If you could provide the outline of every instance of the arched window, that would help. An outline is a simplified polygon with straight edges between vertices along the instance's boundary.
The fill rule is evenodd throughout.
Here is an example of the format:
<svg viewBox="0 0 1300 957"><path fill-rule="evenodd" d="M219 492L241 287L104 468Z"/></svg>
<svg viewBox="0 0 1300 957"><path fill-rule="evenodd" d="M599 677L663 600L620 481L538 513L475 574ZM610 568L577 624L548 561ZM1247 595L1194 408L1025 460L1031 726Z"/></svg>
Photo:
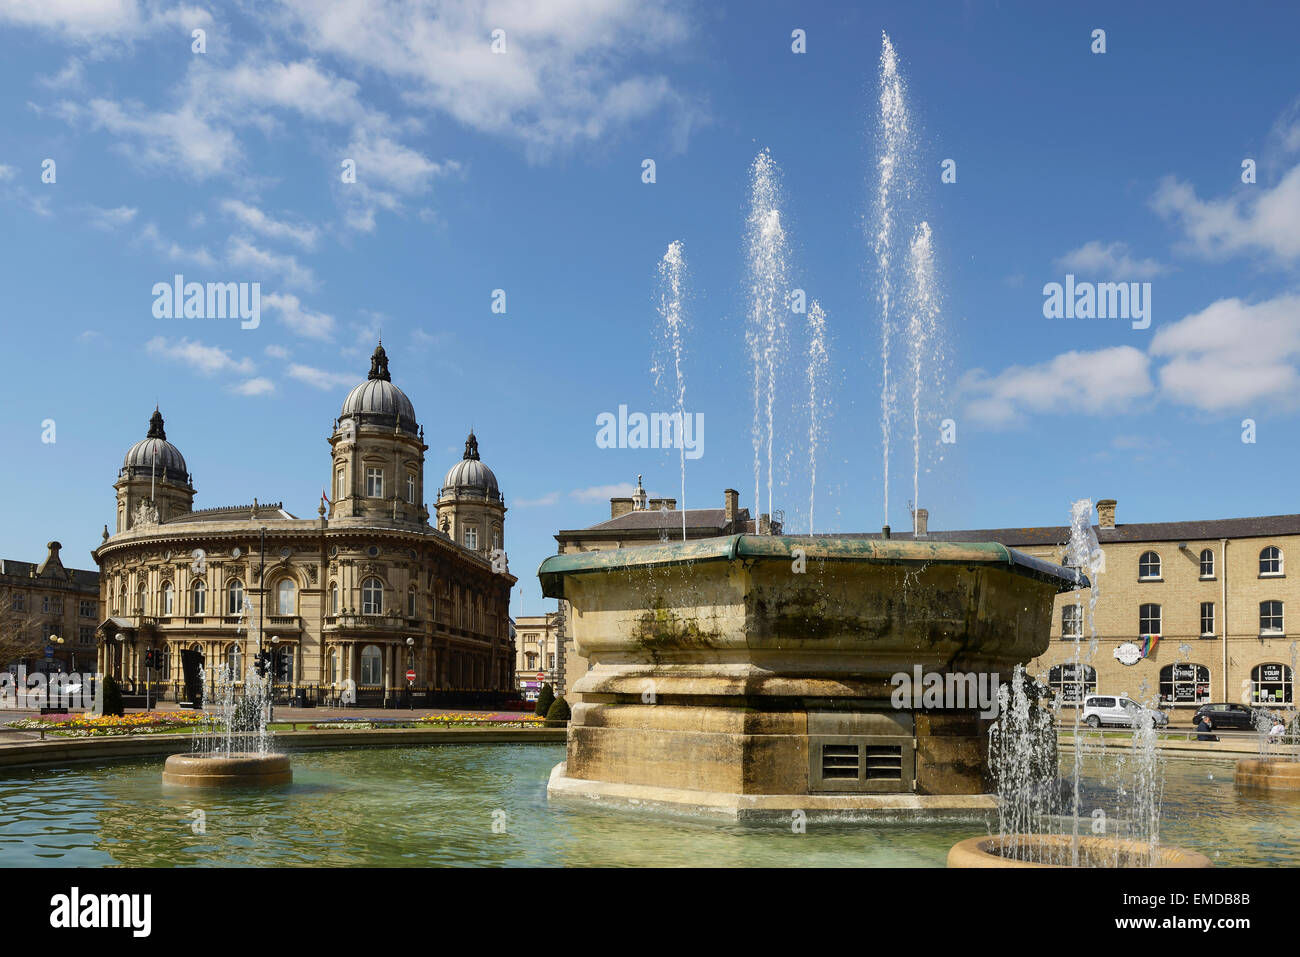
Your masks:
<svg viewBox="0 0 1300 957"><path fill-rule="evenodd" d="M380 615L383 611L383 587L381 582L375 577L365 579L362 586L362 615Z"/></svg>
<svg viewBox="0 0 1300 957"><path fill-rule="evenodd" d="M238 579L233 579L227 586L227 614L232 616L241 614L243 609L244 593L242 582Z"/></svg>
<svg viewBox="0 0 1300 957"><path fill-rule="evenodd" d="M206 614L206 586L204 581L200 579L195 581L192 587L192 593L191 614L195 616L202 616Z"/></svg>
<svg viewBox="0 0 1300 957"><path fill-rule="evenodd" d="M161 591L161 616L166 617L171 616L174 611L174 591L172 583L168 581L163 583Z"/></svg>
<svg viewBox="0 0 1300 957"><path fill-rule="evenodd" d="M242 680L243 676L242 671L242 655L240 647L238 643L229 645L226 651L226 663L228 666L231 679L237 681Z"/></svg>
<svg viewBox="0 0 1300 957"><path fill-rule="evenodd" d="M1277 704L1293 702L1293 671L1288 665L1277 663L1267 663L1254 667L1251 671L1252 697L1255 702Z"/></svg>
<svg viewBox="0 0 1300 957"><path fill-rule="evenodd" d="M1142 554L1139 561L1139 580L1152 580L1161 578L1161 559L1156 551L1147 551Z"/></svg>
<svg viewBox="0 0 1300 957"><path fill-rule="evenodd" d="M1280 548L1273 546L1267 546L1260 552L1259 561L1259 573L1260 577L1271 576L1281 576L1283 572L1283 554Z"/></svg>
<svg viewBox="0 0 1300 957"><path fill-rule="evenodd" d="M337 583L331 581L330 588L330 606L332 615L338 615L339 611L339 591Z"/></svg>
<svg viewBox="0 0 1300 957"><path fill-rule="evenodd" d="M1211 579L1215 577L1215 556L1212 549L1206 548L1201 551L1199 556L1200 578L1205 579Z"/></svg>
<svg viewBox="0 0 1300 957"><path fill-rule="evenodd" d="M1276 635L1284 633L1284 616L1283 601L1269 600L1260 603L1260 634Z"/></svg>
<svg viewBox="0 0 1300 957"><path fill-rule="evenodd" d="M383 679L382 670L382 656L379 646L369 645L362 648L360 666L360 684L364 686L380 685Z"/></svg>
<svg viewBox="0 0 1300 957"><path fill-rule="evenodd" d="M1140 605L1139 614L1139 636L1162 635L1162 622L1161 605L1152 603Z"/></svg>
<svg viewBox="0 0 1300 957"><path fill-rule="evenodd" d="M137 589L137 614L144 615L146 607L146 587L142 582Z"/></svg>
<svg viewBox="0 0 1300 957"><path fill-rule="evenodd" d="M1210 701L1210 673L1208 667L1187 663L1166 665L1160 672L1160 693L1162 702L1177 704L1198 704Z"/></svg>
<svg viewBox="0 0 1300 957"><path fill-rule="evenodd" d="M415 504L416 498L416 477L414 473L408 473L407 478L407 502L411 504Z"/></svg>
<svg viewBox="0 0 1300 957"><path fill-rule="evenodd" d="M415 586L408 587L407 604L407 617L412 619L416 617L417 597Z"/></svg>
<svg viewBox="0 0 1300 957"><path fill-rule="evenodd" d="M277 599L277 614L283 616L291 616L295 614L296 598L296 588L293 580L285 578L279 582L276 589Z"/></svg>

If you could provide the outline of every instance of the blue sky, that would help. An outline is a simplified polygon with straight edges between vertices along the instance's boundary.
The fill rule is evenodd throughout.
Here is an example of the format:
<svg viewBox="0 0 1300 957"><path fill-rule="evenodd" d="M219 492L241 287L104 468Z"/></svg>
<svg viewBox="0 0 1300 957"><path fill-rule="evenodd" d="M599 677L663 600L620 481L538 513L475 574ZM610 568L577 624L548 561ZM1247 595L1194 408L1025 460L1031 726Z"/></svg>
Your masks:
<svg viewBox="0 0 1300 957"><path fill-rule="evenodd" d="M1300 319L1300 80L1293 51L1300 15L1288 4L829 4L628 2L331 3L323 15L304 2L233 4L0 0L0 271L3 287L7 467L0 471L0 555L32 560L56 537L80 568L113 514L113 482L124 451L144 433L156 400L196 479L198 507L282 499L298 515L312 515L330 470L325 435L382 330L395 381L409 394L427 431L427 499L473 427L506 495L509 564L521 581L515 613L542 610L534 572L558 529L594 524L642 472L652 494L680 495L677 452L596 447L598 413L670 409L671 395L650 373L661 341L656 268L670 241L683 242L687 267L686 408L705 417L705 455L687 465L686 504L718 507L729 485L753 506L752 382L744 335L750 287L744 243L751 162L766 148L782 172L782 220L790 241L789 280L827 310L830 414L817 466L817 530L871 530L883 524L878 279L871 245L882 30L897 47L914 134L915 192L899 209L899 229L931 223L941 299L942 348L927 363L920 498L935 529L1066 523L1071 499L1117 497L1120 523L1293 512ZM809 483L803 317L792 315L778 402L776 501L792 530L806 530ZM261 282L263 315L257 330L226 319L154 319L152 287L179 272L196 281ZM1042 289L1072 272L1080 281L1151 282L1151 328L1109 319L1044 319ZM890 523L906 528L912 488L910 400L900 395L890 479ZM957 442L938 443L940 419L956 421ZM940 183L942 160L956 160L957 183ZM342 159L357 160L357 182L341 182ZM807 53L791 52L793 29L806 30ZM491 312L493 289L506 290L506 314ZM655 159L656 183L642 183L643 159ZM1106 30L1106 53L1090 52L1096 28ZM1256 160L1256 183L1241 182L1245 158ZM505 30L505 53L490 52L494 29ZM1256 422L1256 442L1241 442L1244 418ZM206 53L192 52L194 28L205 30ZM56 420L56 442L41 442L45 419ZM56 182L41 182L44 159L55 160Z"/></svg>

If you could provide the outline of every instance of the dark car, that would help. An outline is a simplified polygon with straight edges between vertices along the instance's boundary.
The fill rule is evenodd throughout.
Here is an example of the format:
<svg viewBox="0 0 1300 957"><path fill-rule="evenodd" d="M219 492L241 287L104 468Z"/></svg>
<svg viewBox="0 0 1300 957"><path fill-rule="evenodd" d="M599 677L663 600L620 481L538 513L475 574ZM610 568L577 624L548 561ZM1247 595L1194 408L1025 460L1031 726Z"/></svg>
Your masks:
<svg viewBox="0 0 1300 957"><path fill-rule="evenodd" d="M1259 720L1265 720L1271 727L1272 721L1268 712L1256 707L1237 703L1213 703L1202 705L1193 716L1193 724L1198 724L1203 716L1208 717L1214 730L1230 729L1257 730Z"/></svg>

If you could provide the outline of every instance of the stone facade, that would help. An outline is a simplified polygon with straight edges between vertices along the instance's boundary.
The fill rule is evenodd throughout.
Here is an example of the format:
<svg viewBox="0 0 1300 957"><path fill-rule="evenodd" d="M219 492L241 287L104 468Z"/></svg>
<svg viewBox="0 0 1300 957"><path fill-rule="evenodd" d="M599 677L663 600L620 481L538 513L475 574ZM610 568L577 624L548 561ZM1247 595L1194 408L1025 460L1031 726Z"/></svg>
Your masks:
<svg viewBox="0 0 1300 957"><path fill-rule="evenodd" d="M1082 682L1070 680L1076 652L1072 634L1080 633L1079 662L1087 667L1087 690L1111 695L1124 693L1141 700L1159 696L1162 705L1187 718L1200 703L1254 701L1293 704L1292 672L1296 664L1297 631L1290 616L1300 611L1300 586L1285 566L1288 556L1300 557L1300 514L1187 522L1117 524L1115 500L1100 500L1095 530L1104 556L1104 568L1097 576L1098 595L1094 616L1090 611L1088 590L1056 597L1049 650L1029 664L1030 670L1064 692L1067 700L1082 691ZM1064 562L1070 528L1059 526L927 533L932 540L996 541L1052 562ZM1148 635L1158 636L1146 657L1132 652L1146 650ZM1089 656L1094 624L1098 640L1096 653Z"/></svg>
<svg viewBox="0 0 1300 957"><path fill-rule="evenodd" d="M146 448L132 447L118 480L118 528L92 554L100 568L100 597L105 611L97 633L99 667L137 689L146 678L144 658L149 647L165 651L161 672L153 675L159 694L179 693L181 649L202 651L209 669L226 663L242 676L260 647L288 649L291 662L290 688L310 688L314 698L347 702L349 690L361 706L404 696L408 668L417 674L411 687L420 692L507 692L514 687L514 658L507 607L514 578L479 550L466 548L432 525L424 498L424 441L410 402L389 378L387 357L381 345L372 358L371 376L349 394L329 439L332 501L323 497L316 519L297 518L278 504L192 510L193 486L179 451L166 441L161 414L156 411Z"/></svg>
<svg viewBox="0 0 1300 957"><path fill-rule="evenodd" d="M47 556L40 564L10 559L0 560L0 627L4 630L5 648L12 653L11 660L0 662L7 670L16 673L20 665L30 673L40 671L69 672L94 670L97 655L95 631L101 619L98 572L64 567L60 555L61 543L49 542ZM53 656L47 660L44 655L45 646L52 646Z"/></svg>

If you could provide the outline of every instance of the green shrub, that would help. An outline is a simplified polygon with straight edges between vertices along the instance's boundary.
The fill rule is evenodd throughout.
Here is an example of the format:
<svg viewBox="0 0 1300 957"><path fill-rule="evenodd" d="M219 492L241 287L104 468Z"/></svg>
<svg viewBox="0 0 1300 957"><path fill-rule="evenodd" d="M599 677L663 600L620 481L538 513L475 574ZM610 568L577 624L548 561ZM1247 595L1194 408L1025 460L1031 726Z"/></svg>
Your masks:
<svg viewBox="0 0 1300 957"><path fill-rule="evenodd" d="M554 691L549 683L544 683L539 693L535 708L535 713L537 716L546 717L549 709L555 698Z"/></svg>
<svg viewBox="0 0 1300 957"><path fill-rule="evenodd" d="M125 711L120 687L116 679L109 675L104 675L102 681L103 715L124 716Z"/></svg>
<svg viewBox="0 0 1300 957"><path fill-rule="evenodd" d="M571 717L571 709L563 696L555 698L547 711L545 724L549 727L557 727L566 725Z"/></svg>

